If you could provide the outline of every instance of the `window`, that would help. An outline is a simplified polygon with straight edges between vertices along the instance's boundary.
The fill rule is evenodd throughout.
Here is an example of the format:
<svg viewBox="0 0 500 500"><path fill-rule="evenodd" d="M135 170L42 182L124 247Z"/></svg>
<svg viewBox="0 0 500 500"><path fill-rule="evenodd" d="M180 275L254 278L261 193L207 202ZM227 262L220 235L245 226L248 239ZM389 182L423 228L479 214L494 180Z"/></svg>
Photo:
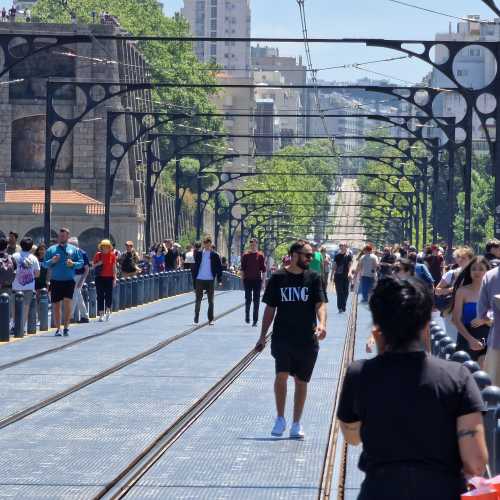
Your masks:
<svg viewBox="0 0 500 500"><path fill-rule="evenodd" d="M212 18L216 18L217 16L217 7L215 6L216 7L211 7L211 16Z"/></svg>
<svg viewBox="0 0 500 500"><path fill-rule="evenodd" d="M210 55L212 56L216 56L217 52L217 48L216 44L211 44L210 49Z"/></svg>
<svg viewBox="0 0 500 500"><path fill-rule="evenodd" d="M211 0L210 5L213 6L217 7L217 0Z"/></svg>
<svg viewBox="0 0 500 500"><path fill-rule="evenodd" d="M469 56L473 57L477 57L481 56L481 49L477 48L470 48L469 51Z"/></svg>
<svg viewBox="0 0 500 500"><path fill-rule="evenodd" d="M210 23L210 29L214 31L217 29L217 21L216 19L212 19Z"/></svg>

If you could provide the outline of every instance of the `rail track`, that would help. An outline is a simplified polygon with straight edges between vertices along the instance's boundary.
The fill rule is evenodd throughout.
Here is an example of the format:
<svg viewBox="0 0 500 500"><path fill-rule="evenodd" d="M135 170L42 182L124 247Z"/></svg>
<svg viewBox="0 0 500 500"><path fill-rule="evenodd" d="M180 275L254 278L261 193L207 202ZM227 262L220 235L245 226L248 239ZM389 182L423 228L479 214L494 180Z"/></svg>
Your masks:
<svg viewBox="0 0 500 500"><path fill-rule="evenodd" d="M208 321L185 330L178 334L171 336L151 347L133 356L127 358L98 373L87 378L78 383L71 386L21 410L1 419L0 420L0 429L7 427L59 401L64 398L81 390L145 358L161 350L175 342L194 333L208 325ZM243 307L243 303L228 309L214 318L220 319ZM156 315L152 315L153 318L165 312Z"/></svg>
<svg viewBox="0 0 500 500"><path fill-rule="evenodd" d="M337 500L344 500L344 496L346 477L347 453L347 444L344 442L339 446L340 428L339 423L336 417L339 403L341 389L344 376L349 365L353 359L356 339L357 311L358 304L357 297L357 288L353 293L353 299L347 327L346 337L344 343L335 394L334 404L332 412L332 418L330 426L328 444L325 455L321 477L321 483L318 495L318 500L330 500L337 496ZM339 478L337 487L334 491L334 471L340 455L339 474Z"/></svg>
<svg viewBox="0 0 500 500"><path fill-rule="evenodd" d="M57 347L52 348L27 356L0 365L0 371L2 371L48 355L62 351L79 344L95 339L120 330L120 329L138 324L161 316L171 312L177 311L195 304L195 300L177 306L145 316L136 320L131 321L125 325L116 325L94 334L89 335L69 342ZM215 295L218 296L228 292L220 292Z"/></svg>
<svg viewBox="0 0 500 500"><path fill-rule="evenodd" d="M117 500L125 497L137 483L168 450L198 419L201 415L221 397L241 374L254 360L261 353L251 350L183 414L166 428L163 432L127 464L127 466L110 481L103 488L98 494L94 496L94 500L107 499ZM269 339L270 333L266 338Z"/></svg>

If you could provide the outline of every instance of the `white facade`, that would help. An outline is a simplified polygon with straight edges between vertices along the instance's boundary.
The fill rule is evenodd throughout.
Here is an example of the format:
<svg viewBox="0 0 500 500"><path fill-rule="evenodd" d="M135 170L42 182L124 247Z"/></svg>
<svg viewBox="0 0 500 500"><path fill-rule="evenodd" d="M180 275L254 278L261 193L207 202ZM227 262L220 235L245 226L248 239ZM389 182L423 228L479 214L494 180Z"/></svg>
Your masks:
<svg viewBox="0 0 500 500"><path fill-rule="evenodd" d="M203 37L250 37L251 27L251 13L249 0L184 0L184 6L181 10L181 14L189 21L193 35ZM206 62L214 61L234 77L244 78L250 76L250 42L198 42L195 46L195 51L199 59Z"/></svg>
<svg viewBox="0 0 500 500"><path fill-rule="evenodd" d="M480 46L470 46L463 49L458 53L453 62L453 70L455 78L466 87L476 89L481 89L488 85L494 78L497 70L494 55L487 49ZM500 41L500 18L490 22L479 22L479 16L468 16L469 21L459 22L455 32L450 29L448 33L441 33L436 35L436 41ZM433 113L454 117L458 120L462 119L466 110L466 105L464 99L456 93L448 92L437 98ZM473 148L477 153L488 153L485 133L475 113L473 119ZM495 97L486 93L479 97L477 104L480 110L489 112L495 109L496 101ZM440 72L434 69L431 82L433 87L454 87L451 81ZM438 44L435 50L435 62L443 62L448 60L448 49L443 45ZM459 130L456 140L463 140L465 134ZM494 140L495 127L487 125Z"/></svg>

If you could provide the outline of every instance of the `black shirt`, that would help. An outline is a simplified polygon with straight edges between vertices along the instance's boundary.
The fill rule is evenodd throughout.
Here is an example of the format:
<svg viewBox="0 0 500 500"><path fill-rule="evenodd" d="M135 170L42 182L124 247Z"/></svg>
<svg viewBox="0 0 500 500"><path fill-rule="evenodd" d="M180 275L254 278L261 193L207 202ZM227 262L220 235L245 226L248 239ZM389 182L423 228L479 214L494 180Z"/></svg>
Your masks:
<svg viewBox="0 0 500 500"><path fill-rule="evenodd" d="M308 270L300 274L294 274L282 269L272 275L267 285L263 298L263 302L272 307L277 307L276 315L274 320L272 341L283 341L295 345L309 345L317 341L314 333L316 325L316 303L327 302L319 274Z"/></svg>
<svg viewBox="0 0 500 500"><path fill-rule="evenodd" d="M342 422L349 423L361 421L361 435L363 449L358 468L369 473L381 466L408 465L429 469L449 475L460 476L462 467L458 448L456 422L458 417L483 410L483 401L477 385L467 368L457 363L427 356L422 352L385 353L372 359L355 361L348 369L344 382L337 416Z"/></svg>
<svg viewBox="0 0 500 500"><path fill-rule="evenodd" d="M336 266L335 275L341 275L345 277L348 276L349 271L352 261L352 255L348 254L337 253L334 259Z"/></svg>
<svg viewBox="0 0 500 500"><path fill-rule="evenodd" d="M178 251L171 248L171 249L167 250L167 252L165 255L165 265L166 269L171 270L175 269L177 265Z"/></svg>
<svg viewBox="0 0 500 500"><path fill-rule="evenodd" d="M380 264L380 275L386 276L387 275L391 274L392 270L392 266L395 264L396 260L396 256L393 254L385 254L381 257Z"/></svg>

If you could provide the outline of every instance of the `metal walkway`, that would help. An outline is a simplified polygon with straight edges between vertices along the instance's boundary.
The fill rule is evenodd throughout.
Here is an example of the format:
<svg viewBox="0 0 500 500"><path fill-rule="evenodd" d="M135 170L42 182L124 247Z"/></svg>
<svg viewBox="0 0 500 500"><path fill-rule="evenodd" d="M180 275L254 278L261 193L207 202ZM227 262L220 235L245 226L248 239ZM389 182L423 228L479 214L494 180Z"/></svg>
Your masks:
<svg viewBox="0 0 500 500"><path fill-rule="evenodd" d="M243 323L242 292L222 292L216 298L216 315L224 315L212 326L192 327L193 295L176 297L114 315L110 323L93 323L72 328L69 339L39 335L0 348L1 405L0 412L0 498L41 499L88 499L96 497L110 481L127 468L131 460L194 406L236 365L252 350L259 331ZM126 498L317 498L330 423L341 349L344 341L347 315L336 315L333 296L329 308L328 338L322 343L319 358L310 388L303 421L307 437L303 442L271 438L269 433L275 415L273 389L274 364L268 349L251 361L222 395L206 408L129 491ZM65 349L44 353L62 344L69 344ZM290 398L286 414L292 413ZM89 335L86 341L70 344Z"/></svg>

